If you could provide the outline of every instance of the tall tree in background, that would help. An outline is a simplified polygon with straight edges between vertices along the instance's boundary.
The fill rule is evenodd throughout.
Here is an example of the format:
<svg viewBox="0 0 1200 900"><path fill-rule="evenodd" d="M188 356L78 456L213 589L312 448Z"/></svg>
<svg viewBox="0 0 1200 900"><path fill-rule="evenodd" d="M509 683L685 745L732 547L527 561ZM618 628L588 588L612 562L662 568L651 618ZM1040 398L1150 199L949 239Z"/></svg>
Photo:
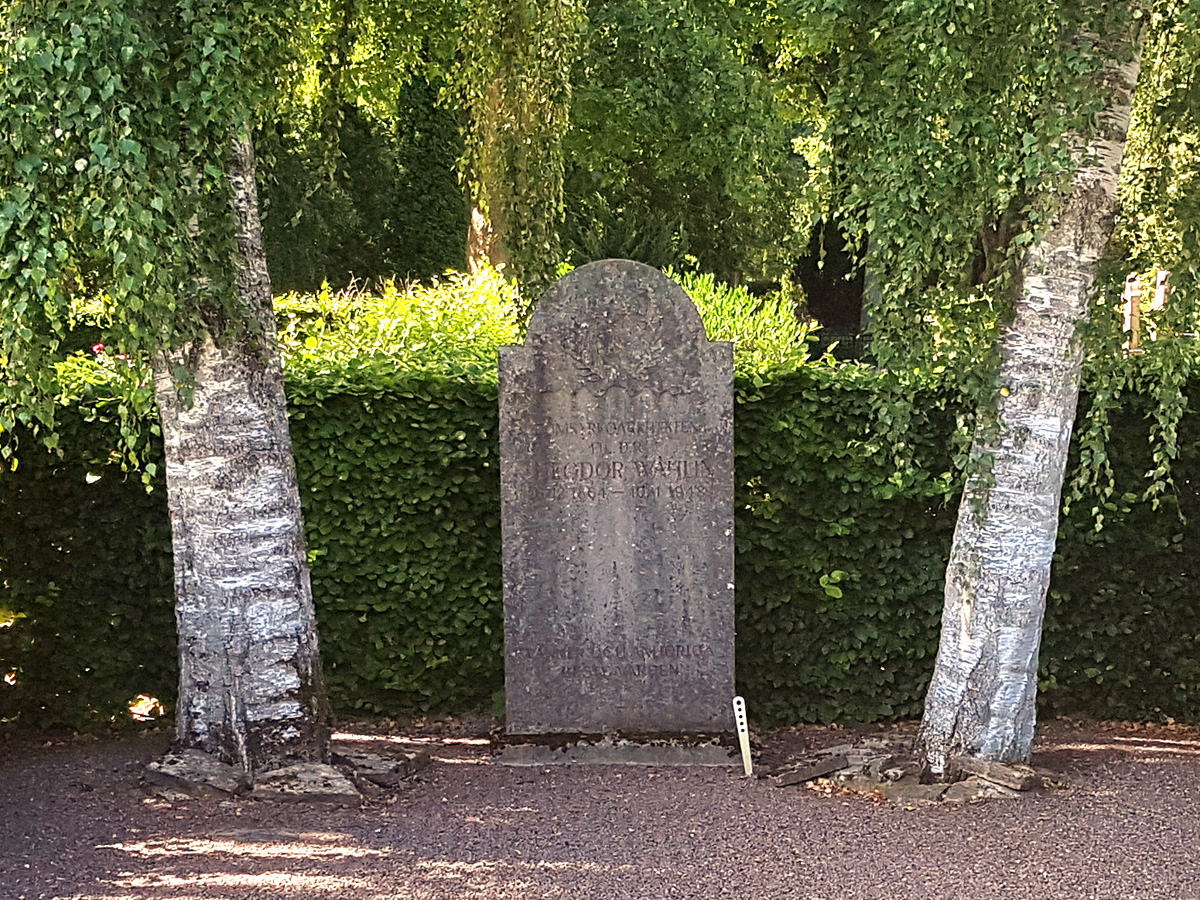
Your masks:
<svg viewBox="0 0 1200 900"><path fill-rule="evenodd" d="M564 250L575 264L611 257L626 257L661 267L690 265L733 284L743 278L780 278L803 245L820 179L812 177L807 160L796 151L797 135L811 130L809 104L799 107L785 98L761 48L761 15L752 8L707 0L592 0L588 9L588 30L572 75L571 126L564 142L567 169Z"/></svg>
<svg viewBox="0 0 1200 900"><path fill-rule="evenodd" d="M528 0L486 0L473 6L462 27L458 53L464 64L454 76L454 91L469 116L464 174L472 200L467 244L468 268L473 272L483 263L506 266L533 297L552 280L554 268L562 259L558 233L563 211L563 139L568 126L571 69L585 18L583 0L553 0L541 4Z"/></svg>
<svg viewBox="0 0 1200 900"><path fill-rule="evenodd" d="M1031 756L1035 725L1039 643L1057 531L1062 488L1085 355L1078 325L1086 317L1098 266L1113 231L1119 175L1140 61L1141 17L1117 33L1080 36L1080 40L1096 39L1103 60L1098 87L1106 96L1091 139L1080 138L1081 158L1067 196L1025 256L1012 316L1000 334L999 394L995 419L981 419L970 454L975 465L964 490L947 575L939 652L919 740L933 774L944 775L953 753L993 760L1026 762Z"/></svg>
<svg viewBox="0 0 1200 900"><path fill-rule="evenodd" d="M6 372L2 400L9 429L14 416L37 428L53 430L54 362L84 301L99 305L107 341L137 358L152 359L167 460L168 497L173 533L181 674L175 746L201 749L239 767L246 777L295 761L322 761L328 753L325 707L299 502L259 227L249 129L277 61L286 9L191 0L52 0L11 3L4 9L0 108L9 140L0 150L0 301Z"/></svg>
<svg viewBox="0 0 1200 900"><path fill-rule="evenodd" d="M370 282L390 277L425 278L464 266L467 212L457 167L463 155L462 115L438 98L452 76L460 8L445 0L305 0L300 26L291 31L289 61L278 77L281 88L257 133L264 232L275 290L317 290L325 280L339 290L355 280Z"/></svg>

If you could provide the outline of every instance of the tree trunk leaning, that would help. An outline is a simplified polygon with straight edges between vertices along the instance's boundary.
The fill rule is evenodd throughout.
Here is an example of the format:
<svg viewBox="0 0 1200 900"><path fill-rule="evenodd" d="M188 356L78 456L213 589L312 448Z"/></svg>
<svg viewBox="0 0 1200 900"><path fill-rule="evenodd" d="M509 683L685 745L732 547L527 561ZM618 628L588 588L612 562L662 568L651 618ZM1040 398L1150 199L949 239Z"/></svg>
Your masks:
<svg viewBox="0 0 1200 900"><path fill-rule="evenodd" d="M262 336L250 334L222 349L211 340L171 353L159 353L155 368L155 385L165 445L168 501L173 537L180 676L175 749L199 749L239 768L251 784L256 773L299 762L328 761L328 726L298 488L287 419L282 370L271 309L271 290L262 245L255 184L254 157L248 138L234 141L230 173L240 253L236 287L247 318L260 324ZM194 399L190 405L181 398L174 368L186 363L194 374Z"/></svg>
<svg viewBox="0 0 1200 900"><path fill-rule="evenodd" d="M1113 230L1117 184L1141 56L1125 42L1105 68L1105 89L1111 92L1095 137L1087 146L1073 184L1052 225L1026 256L1013 320L1001 333L997 422L977 428L971 452L978 470L969 476L962 499L947 572L939 650L918 740L933 775L943 777L953 754L1009 762L1026 762L1030 758L1035 727L1039 643L1058 525L1061 492L1079 390L1083 352L1076 325L1085 318L1097 266Z"/></svg>

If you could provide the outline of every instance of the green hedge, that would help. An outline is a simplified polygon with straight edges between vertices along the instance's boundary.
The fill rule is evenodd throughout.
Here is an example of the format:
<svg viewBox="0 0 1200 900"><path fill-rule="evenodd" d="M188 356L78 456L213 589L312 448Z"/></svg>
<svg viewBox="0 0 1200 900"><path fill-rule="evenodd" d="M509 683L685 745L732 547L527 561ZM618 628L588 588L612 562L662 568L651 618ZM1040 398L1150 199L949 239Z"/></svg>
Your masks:
<svg viewBox="0 0 1200 900"><path fill-rule="evenodd" d="M936 652L943 575L955 511L944 504L948 448L954 420L946 398L931 387L916 390L857 367L831 368L810 366L758 388L746 380L739 383L736 425L736 562L739 687L757 716L769 721L864 721L919 714ZM898 440L908 445L903 464L898 466L891 450Z"/></svg>
<svg viewBox="0 0 1200 900"><path fill-rule="evenodd" d="M288 368L288 392L326 676L335 707L384 713L459 708L484 701L502 687L502 608L495 347L519 337L517 292L493 272L478 278L452 276L424 289L385 285L377 297L345 293L279 297L277 307ZM683 278L714 338L735 341L736 560L738 685L757 717L769 722L868 720L918 715L936 651L943 573L957 506L952 460L963 400L943 382L805 360L805 344L785 296L755 300L706 278ZM141 377L130 365L82 353L64 362L59 375L86 384L87 409L62 411L62 459L39 453L24 440L19 469L0 475L0 718L29 724L81 726L128 719L128 701L141 692L171 701L176 667L167 518L161 486L150 495L108 460L120 437L104 412L108 376ZM1042 653L1042 703L1053 711L1106 717L1200 719L1200 618L1191 589L1200 518L1200 435L1190 417L1181 426L1173 493L1158 510L1136 500L1149 465L1145 401L1129 393L1108 450L1123 500L1106 510L1102 533L1080 513L1063 522ZM151 443L141 461L161 467L160 451Z"/></svg>
<svg viewBox="0 0 1200 900"><path fill-rule="evenodd" d="M912 389L855 367L806 366L776 379L739 377L736 415L738 640L739 683L756 715L767 721L869 720L918 714L936 648L942 572L956 513L938 473L946 471L955 405L935 386ZM293 433L301 479L325 665L335 706L381 712L460 708L485 699L502 685L502 628L495 387L491 380L414 373L382 385L366 369L359 384L343 374L291 384ZM17 681L0 689L0 716L33 724L88 725L122 717L124 706L137 693L172 697L175 665L167 528L162 490L146 495L137 480L101 463L110 434L103 425L65 422L64 446L94 448L64 459L28 455L17 472L0 477L0 564L5 590L0 605L21 616L0 630L0 663ZM1185 418L1175 482L1181 511L1133 503L1112 511L1099 535L1082 516L1064 522L1048 614L1042 658L1042 705L1053 712L1144 719L1200 720L1200 610L1195 602L1200 432ZM1132 407L1117 426L1112 455L1120 482L1131 491L1142 476L1146 434L1141 411ZM897 468L889 442L903 436L911 465Z"/></svg>
<svg viewBox="0 0 1200 900"><path fill-rule="evenodd" d="M147 495L137 474L126 474L106 461L106 447L116 446L116 428L64 414L61 424L62 459L45 453L29 438L21 441L21 466L0 478L0 676L15 673L16 683L0 682L0 720L15 718L32 725L93 728L128 713L124 707L139 693L165 699L175 696L178 668L169 526L162 491Z"/></svg>
<svg viewBox="0 0 1200 900"><path fill-rule="evenodd" d="M1142 475L1150 468L1148 403L1132 396L1114 422L1114 438L1109 447L1120 500L1108 506L1103 529L1097 533L1086 510L1076 510L1061 526L1045 624L1040 681L1042 707L1060 714L1083 714L1098 718L1200 722L1200 425L1193 414L1184 415L1178 432L1180 456L1173 468L1173 487L1157 510L1137 498L1147 485ZM1191 384L1188 391L1190 410L1200 401L1200 384Z"/></svg>
<svg viewBox="0 0 1200 900"><path fill-rule="evenodd" d="M487 697L503 682L503 632L496 387L491 383L433 376L400 378L381 391L365 373L361 383L340 379L336 395L311 382L292 386L292 431L302 493L326 679L335 706L381 712L469 704Z"/></svg>

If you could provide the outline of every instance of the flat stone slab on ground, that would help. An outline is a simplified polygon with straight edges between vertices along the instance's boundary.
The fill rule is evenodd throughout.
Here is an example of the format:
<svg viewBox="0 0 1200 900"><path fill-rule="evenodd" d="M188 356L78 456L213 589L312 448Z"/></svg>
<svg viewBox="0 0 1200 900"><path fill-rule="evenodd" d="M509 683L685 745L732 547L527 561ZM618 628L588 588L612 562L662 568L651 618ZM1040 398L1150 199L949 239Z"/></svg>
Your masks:
<svg viewBox="0 0 1200 900"><path fill-rule="evenodd" d="M602 740L597 742L579 741L556 747L538 743L507 743L495 753L494 760L501 765L516 766L569 765L578 764L660 766L725 766L740 765L740 757L736 749L715 742L693 743L667 741L657 742L638 742L619 740Z"/></svg>
<svg viewBox="0 0 1200 900"><path fill-rule="evenodd" d="M168 799L177 799L179 793L196 798L212 796L231 796L246 790L246 784L239 770L200 750L191 749L170 753L150 763L146 768L144 775L146 783L154 792Z"/></svg>
<svg viewBox="0 0 1200 900"><path fill-rule="evenodd" d="M259 776L250 795L251 799L262 800L320 803L348 806L359 806L362 800L360 793L349 780L335 766L319 763L303 763L269 772Z"/></svg>
<svg viewBox="0 0 1200 900"><path fill-rule="evenodd" d="M1043 785L1042 778L1029 766L977 759L972 757L956 756L951 759L951 767L971 776L976 776L990 782L1019 791L1026 791Z"/></svg>
<svg viewBox="0 0 1200 900"><path fill-rule="evenodd" d="M869 738L862 741L860 746L867 750L881 750L886 752L895 753L913 750L913 740L906 738Z"/></svg>
<svg viewBox="0 0 1200 900"><path fill-rule="evenodd" d="M888 799L894 801L919 801L936 802L942 799L950 786L945 784L922 784L917 780L907 777L895 782L886 782L878 785L877 790Z"/></svg>
<svg viewBox="0 0 1200 900"><path fill-rule="evenodd" d="M775 771L764 776L775 786L788 786L805 782L830 774L844 767L847 761L846 756L821 756L798 760L781 769Z"/></svg>
<svg viewBox="0 0 1200 900"><path fill-rule="evenodd" d="M381 787L394 787L420 770L428 766L432 760L426 751L408 751L396 754L383 754L352 748L344 748L334 747L332 754L332 761L335 766L341 766L352 769L356 778L368 781Z"/></svg>
<svg viewBox="0 0 1200 900"><path fill-rule="evenodd" d="M839 755L844 756L856 751L857 747L854 744L844 743L830 747L820 748L816 752L823 755Z"/></svg>

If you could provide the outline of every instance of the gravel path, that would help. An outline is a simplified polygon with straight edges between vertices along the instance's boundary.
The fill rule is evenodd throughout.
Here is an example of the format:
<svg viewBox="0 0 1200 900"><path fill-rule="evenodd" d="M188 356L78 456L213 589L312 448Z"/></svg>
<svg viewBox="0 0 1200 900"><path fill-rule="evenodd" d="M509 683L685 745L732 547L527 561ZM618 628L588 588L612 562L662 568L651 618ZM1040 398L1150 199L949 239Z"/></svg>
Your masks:
<svg viewBox="0 0 1200 900"><path fill-rule="evenodd" d="M163 736L116 741L8 742L0 768L0 900L50 898L166 900L288 898L408 900L443 898L738 898L1002 900L1076 898L1187 900L1200 897L1200 732L1183 729L1099 729L1050 724L1033 762L1067 774L1069 789L968 805L903 805L797 787L777 788L733 770L614 767L514 769L492 764L486 743L477 737L414 732L376 736L371 744L429 748L436 761L396 792L362 809L329 809L245 801L171 803L147 796L137 787L140 770L167 745ZM773 733L763 741L768 759L845 741L849 732L812 728Z"/></svg>

